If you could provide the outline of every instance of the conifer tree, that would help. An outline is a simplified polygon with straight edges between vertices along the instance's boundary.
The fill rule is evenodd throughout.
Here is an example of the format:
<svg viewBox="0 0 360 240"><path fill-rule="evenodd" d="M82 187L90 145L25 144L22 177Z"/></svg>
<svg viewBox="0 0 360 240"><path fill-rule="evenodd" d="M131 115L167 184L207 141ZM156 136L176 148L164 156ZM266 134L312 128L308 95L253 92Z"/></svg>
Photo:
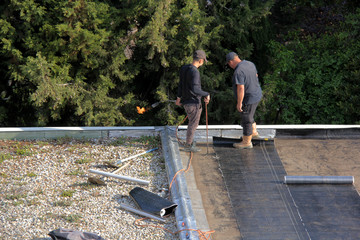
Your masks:
<svg viewBox="0 0 360 240"><path fill-rule="evenodd" d="M212 104L214 109L229 97L227 78L228 73L223 68L223 57L228 49L237 50L250 56L251 51L251 41L247 39L248 33L265 13L269 4L234 1L151 0L143 1L118 1L64 0L60 1L48 0L41 1L31 0L12 0L2 3L1 32L1 56L4 61L1 70L10 84L2 94L4 100L0 109L0 121L7 108L21 109L21 114L15 111L8 121L16 125L36 125L40 126L60 124L65 125L124 125L141 124L160 125L177 123L183 111L167 101L175 99L178 82L178 71L181 65L191 62L192 51L203 48L208 54L210 62L201 69L203 88L217 93ZM135 105L149 106L152 102L164 102L158 108L142 117L135 113ZM221 123L225 110L218 112L214 111L217 120Z"/></svg>
<svg viewBox="0 0 360 240"><path fill-rule="evenodd" d="M121 108L133 99L133 95L127 87L132 77L123 66L126 60L124 50L128 43L128 37L126 29L118 31L123 22L114 16L118 14L117 10L102 2L81 0L65 1L57 1L47 0L39 2L32 0L11 0L3 11L1 36L3 45L1 51L2 57L7 59L8 67L8 78L12 81L11 88L8 94L12 97L11 103L15 108L19 103L25 103L29 112L34 111L37 119L29 118L32 122L27 122L19 116L13 116L16 125L28 124L42 126L59 122L63 124L104 125L130 125L134 122L122 114Z"/></svg>
<svg viewBox="0 0 360 240"><path fill-rule="evenodd" d="M211 57L212 65L209 67L205 77L211 85L209 86L214 92L209 108L209 119L212 119L213 124L231 124L238 123L239 117L236 108L231 87L231 77L234 71L228 67L225 62L225 57L228 52L233 51L237 53L241 59L246 59L254 62L257 66L258 70L262 67L256 57L256 50L260 45L265 46L269 40L270 33L266 23L266 20L275 1L273 0L264 1L256 0L252 1L234 0L204 1L203 1L203 8L207 13L215 19L210 25L209 28L219 27L219 32L212 36L209 47L209 52L211 52ZM260 82L263 77L260 76Z"/></svg>
<svg viewBox="0 0 360 240"><path fill-rule="evenodd" d="M211 29L207 26L214 20L212 17L207 16L197 1L185 0L181 1L169 0L162 0L158 1L149 1L145 8L149 11L148 20L144 25L140 27L139 36L139 43L136 47L137 58L142 57L143 68L143 73L137 77L139 85L147 83L148 89L143 89L144 97L145 101L162 102L158 109L154 109L154 113L158 124L174 124L179 121L177 112L174 104L168 101L175 99L179 80L178 73L181 66L192 61L192 53L197 49L202 49L206 50L212 35L218 31L218 27ZM180 116L184 113L180 111Z"/></svg>
<svg viewBox="0 0 360 240"><path fill-rule="evenodd" d="M358 75L356 58L358 51L358 11L359 4L351 1L314 1L236 0L154 0L128 1L106 0L5 0L0 3L0 73L2 77L0 84L0 125L4 126L103 125L172 125L181 122L185 112L170 101L175 99L179 80L178 72L181 66L191 62L193 52L197 49L203 49L207 54L209 62L200 69L203 89L210 92L211 98L208 111L211 124L233 124L239 121L231 88L231 78L233 70L225 66L225 55L230 51L238 52L240 58L253 61L257 66L265 97L259 107L262 121L280 118L288 123L306 116L305 121L322 122L327 116L318 111L316 115L313 108L304 109L304 104L294 101L306 113L301 113L296 106L289 112L292 103L287 104L287 112L273 116L268 109L284 109L282 103L289 99L290 89L294 88L300 93L304 93L301 83L315 81L310 75L317 72L329 72L330 67L323 61L305 74L298 74L307 64L326 56L322 54L335 46L338 66L332 74L337 83L341 82L343 95L318 93L319 97L333 99L345 109L347 117L341 118L335 104L326 111L336 118L336 123L356 121L357 97L353 94L358 89L353 87ZM306 55L304 63L294 61L291 57L302 58L304 52L312 53L318 42L327 49L317 48L320 54L313 59ZM312 18L316 8L335 11L327 16L337 21L327 21L323 16ZM309 24L299 20L297 13L315 20L318 24ZM282 83L289 79L299 79L284 90ZM286 33L290 29L294 29L299 43L294 45L294 36ZM144 107L145 113L139 115L136 111L137 106ZM279 68L283 74L292 69L285 77L277 75ZM335 22L344 22L331 28L323 27L329 25L334 26ZM314 37L303 33L316 31ZM156 102L161 102L155 109L150 106ZM306 29L296 30L305 25ZM331 101L322 99L321 103ZM315 11L321 15L324 11ZM271 59L268 54L274 54Z"/></svg>

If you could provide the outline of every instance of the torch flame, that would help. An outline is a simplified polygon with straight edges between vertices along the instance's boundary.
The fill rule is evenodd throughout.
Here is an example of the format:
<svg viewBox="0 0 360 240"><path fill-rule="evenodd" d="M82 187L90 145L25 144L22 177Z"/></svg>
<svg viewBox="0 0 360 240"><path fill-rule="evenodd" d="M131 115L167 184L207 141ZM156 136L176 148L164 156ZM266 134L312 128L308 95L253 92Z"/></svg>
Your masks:
<svg viewBox="0 0 360 240"><path fill-rule="evenodd" d="M146 111L144 107L140 108L139 106L136 107L137 109L138 114L142 114Z"/></svg>

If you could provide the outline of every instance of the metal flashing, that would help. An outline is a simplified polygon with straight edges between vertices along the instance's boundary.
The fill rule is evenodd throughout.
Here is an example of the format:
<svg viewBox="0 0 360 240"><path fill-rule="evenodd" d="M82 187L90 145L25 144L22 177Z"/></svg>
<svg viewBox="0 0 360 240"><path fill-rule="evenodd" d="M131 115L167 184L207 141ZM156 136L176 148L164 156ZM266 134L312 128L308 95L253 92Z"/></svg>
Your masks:
<svg viewBox="0 0 360 240"><path fill-rule="evenodd" d="M191 200L187 189L187 185L186 180L183 173L176 176L176 180L171 190L172 201L178 205L175 211L175 214L177 225L178 230L191 229L197 229L196 223L194 215L191 204ZM170 182L178 170L184 169L179 152L178 142L175 136L175 128L167 126L161 132L161 138L164 157L166 159L165 163L168 175L169 181ZM199 239L197 233L192 231L181 231L178 236L182 239L192 239L196 240Z"/></svg>

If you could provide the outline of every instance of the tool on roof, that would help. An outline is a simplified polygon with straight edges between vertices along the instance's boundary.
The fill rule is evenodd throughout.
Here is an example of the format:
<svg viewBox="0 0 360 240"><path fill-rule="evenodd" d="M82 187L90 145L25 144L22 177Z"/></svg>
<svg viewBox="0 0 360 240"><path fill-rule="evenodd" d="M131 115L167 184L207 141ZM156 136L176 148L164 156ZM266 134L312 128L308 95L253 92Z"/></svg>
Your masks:
<svg viewBox="0 0 360 240"><path fill-rule="evenodd" d="M175 102L175 100L168 100L166 101L161 101L154 103L149 107L144 107L136 106L138 114L143 114L151 109L152 109L156 107L162 103L169 102Z"/></svg>
<svg viewBox="0 0 360 240"><path fill-rule="evenodd" d="M88 182L92 183L93 184L105 186L106 184L104 180L102 179L104 178L88 177ZM106 166L107 165L113 168L118 168L112 172L110 173L115 174L128 166L129 166L130 162L128 162L128 163L124 165L119 168L119 167L112 164L108 162L106 162Z"/></svg>
<svg viewBox="0 0 360 240"><path fill-rule="evenodd" d="M160 101L152 104L151 107L153 108L157 107L160 103L171 102L176 102L176 100L169 100L165 101Z"/></svg>
<svg viewBox="0 0 360 240"><path fill-rule="evenodd" d="M207 154L209 154L209 149L208 151L209 146L208 135L208 116L207 107L208 103L205 102L205 110L206 126L206 133L207 149Z"/></svg>
<svg viewBox="0 0 360 240"><path fill-rule="evenodd" d="M89 172L101 175L108 177L111 177L127 181L138 182L136 183L148 185L149 183L149 181L138 179L126 176L119 175L112 173L105 172L91 169L89 169Z"/></svg>
<svg viewBox="0 0 360 240"><path fill-rule="evenodd" d="M114 164L116 165L120 164L124 162L132 159L145 154L148 153L152 152L158 149L159 148L155 148L148 150L144 152L137 154L121 160L118 161Z"/></svg>
<svg viewBox="0 0 360 240"><path fill-rule="evenodd" d="M284 176L284 183L287 184L353 184L354 182L354 177L352 176Z"/></svg>
<svg viewBox="0 0 360 240"><path fill-rule="evenodd" d="M115 174L127 166L129 165L127 164L119 168L118 164L122 163L129 160L153 151L157 150L159 148L154 148L138 154L137 154L121 160L113 164L107 161L108 162L105 162L106 165L113 168L118 168L118 169L110 173L98 171L99 172L103 173L102 174L98 173L96 173L104 176L116 177L115 178L123 177L125 176L115 175ZM106 185L105 181L102 178L90 177L89 176L88 181L90 183L98 185ZM95 170L91 170L90 172L93 171L97 171ZM129 178L130 177L126 177L124 178ZM122 179L125 180L127 179Z"/></svg>
<svg viewBox="0 0 360 240"><path fill-rule="evenodd" d="M147 217L163 222L165 222L165 219L162 218L146 212L139 209L134 208L128 205L122 203L121 205L120 203L120 207L127 210L142 216Z"/></svg>

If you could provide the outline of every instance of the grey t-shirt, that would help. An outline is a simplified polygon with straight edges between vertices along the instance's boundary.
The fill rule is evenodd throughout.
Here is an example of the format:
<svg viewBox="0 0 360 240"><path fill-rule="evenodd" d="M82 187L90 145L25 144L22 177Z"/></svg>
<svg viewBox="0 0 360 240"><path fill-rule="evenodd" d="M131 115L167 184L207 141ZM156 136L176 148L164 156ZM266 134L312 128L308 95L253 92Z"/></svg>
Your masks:
<svg viewBox="0 0 360 240"><path fill-rule="evenodd" d="M237 99L237 86L235 85L244 85L245 93L243 101L243 104L252 104L256 103L260 101L262 97L262 92L257 75L257 70L255 65L251 62L246 60L242 60L236 67L232 78L232 85L234 93L235 98Z"/></svg>

